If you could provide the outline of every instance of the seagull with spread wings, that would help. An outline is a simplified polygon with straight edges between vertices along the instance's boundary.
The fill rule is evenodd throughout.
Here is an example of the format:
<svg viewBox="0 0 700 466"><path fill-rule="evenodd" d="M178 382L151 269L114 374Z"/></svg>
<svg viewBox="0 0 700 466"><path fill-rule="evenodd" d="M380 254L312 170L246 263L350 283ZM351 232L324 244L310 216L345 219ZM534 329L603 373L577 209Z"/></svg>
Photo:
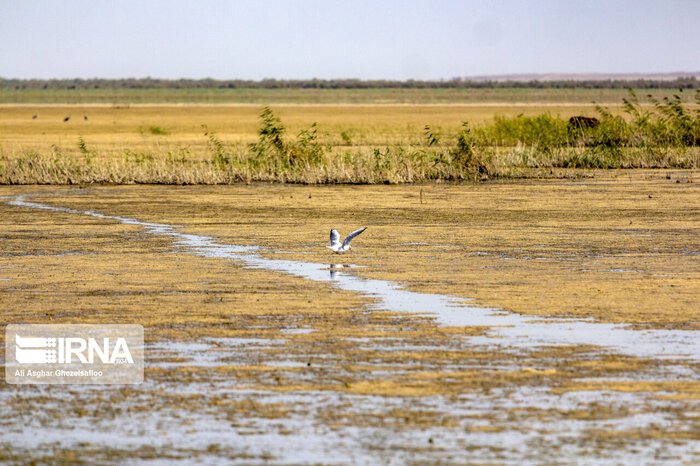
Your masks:
<svg viewBox="0 0 700 466"><path fill-rule="evenodd" d="M330 246L326 246L334 252L338 254L342 254L352 249L350 244L353 238L357 236L367 229L364 227L353 232L346 237L342 243L340 241L340 235L338 231L334 229L331 230L330 235Z"/></svg>

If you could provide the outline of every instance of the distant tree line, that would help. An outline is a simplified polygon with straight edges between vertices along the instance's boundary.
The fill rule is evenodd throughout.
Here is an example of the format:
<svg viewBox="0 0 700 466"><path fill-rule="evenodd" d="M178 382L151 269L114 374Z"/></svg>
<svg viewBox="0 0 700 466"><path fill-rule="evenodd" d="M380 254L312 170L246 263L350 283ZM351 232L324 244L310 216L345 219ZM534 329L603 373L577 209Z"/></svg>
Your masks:
<svg viewBox="0 0 700 466"><path fill-rule="evenodd" d="M689 89L700 88L700 81L694 77L680 77L673 80L659 80L647 79L625 80L616 79L602 80L522 81L478 81L461 78L436 81L408 80L403 81L393 80L325 79L291 80L265 79L257 81L252 80L178 79L174 80L146 78L112 79L51 79L47 80L33 79L0 79L0 90L33 90L46 89L67 90L78 89L82 90L91 89L465 89L514 88L613 89L669 89L680 88Z"/></svg>

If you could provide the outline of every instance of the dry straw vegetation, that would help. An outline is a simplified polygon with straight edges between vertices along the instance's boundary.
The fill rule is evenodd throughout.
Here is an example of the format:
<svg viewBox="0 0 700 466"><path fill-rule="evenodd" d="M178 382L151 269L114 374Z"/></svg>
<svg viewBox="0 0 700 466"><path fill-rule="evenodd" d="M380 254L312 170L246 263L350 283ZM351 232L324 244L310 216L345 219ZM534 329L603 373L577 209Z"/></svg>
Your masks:
<svg viewBox="0 0 700 466"><path fill-rule="evenodd" d="M295 109L306 118L305 124L298 117L291 126L270 106L245 111L259 111L257 127L246 126L233 136L226 125L209 126L206 111L199 122L185 111L179 124L186 126L186 137L157 121L143 121L144 114L132 118L129 128L121 127L117 119L145 109L158 114L168 109L110 107L113 123L92 134L87 114L73 141L62 139L68 121L41 128L56 132L58 141L37 134L35 122L13 120L17 107L7 108L6 115L17 136L8 136L0 147L0 184L156 183L169 184L221 184L262 181L312 184L351 183L355 184L477 181L495 177L560 176L584 168L696 168L700 161L700 89L690 99L681 92L659 98L649 95L641 100L632 89L616 109L595 105L595 124L578 124L550 111L521 112L516 115L499 114L491 108L489 118L459 119L459 108L439 107L426 112L395 106L383 127L367 124L358 123L367 113L388 111L380 107L356 107L344 122L339 122L333 108ZM444 111L451 115L448 122L442 114L435 125L430 119ZM138 136L134 139L134 121L139 119Z"/></svg>

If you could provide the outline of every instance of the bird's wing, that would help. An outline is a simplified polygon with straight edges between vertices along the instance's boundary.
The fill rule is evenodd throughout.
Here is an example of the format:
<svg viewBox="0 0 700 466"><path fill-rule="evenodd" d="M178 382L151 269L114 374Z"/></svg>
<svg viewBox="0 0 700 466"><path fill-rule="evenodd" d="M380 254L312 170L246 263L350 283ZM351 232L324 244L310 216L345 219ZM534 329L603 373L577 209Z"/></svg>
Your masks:
<svg viewBox="0 0 700 466"><path fill-rule="evenodd" d="M330 245L332 246L336 244L339 244L340 240L340 235L338 231L334 229L333 228L330 232Z"/></svg>
<svg viewBox="0 0 700 466"><path fill-rule="evenodd" d="M349 245L353 238L357 236L367 229L364 227L362 228L357 230L348 235L343 242L343 246Z"/></svg>

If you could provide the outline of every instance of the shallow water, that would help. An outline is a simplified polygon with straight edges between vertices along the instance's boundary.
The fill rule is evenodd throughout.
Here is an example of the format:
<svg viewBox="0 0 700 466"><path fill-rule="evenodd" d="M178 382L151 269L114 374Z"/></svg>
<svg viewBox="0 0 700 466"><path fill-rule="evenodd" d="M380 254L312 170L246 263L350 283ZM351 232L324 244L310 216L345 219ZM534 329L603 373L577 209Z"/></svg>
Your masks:
<svg viewBox="0 0 700 466"><path fill-rule="evenodd" d="M585 444L575 441L598 429L638 429L656 426L678 429L682 422L663 412L678 407L678 401L660 400L637 393L610 392L604 393L606 404L626 407L630 410L609 417L560 420L537 416L541 412L564 411L587 411L601 401L601 393L574 392L553 396L548 389L523 386L507 391L495 390L489 394L464 394L452 399L436 396L412 399L412 412L441 413L454 423L443 426L406 425L391 429L391 419L406 413L404 397L350 395L340 392L279 392L241 389L231 391L229 381L177 384L179 394L207 393L232 402L247 398L261 405L284 407L284 415L267 417L249 416L235 418L234 424L220 405L202 405L194 412L172 407L167 410L140 409L117 412L110 418L71 417L71 405L64 403L65 389L48 391L40 387L30 395L24 394L22 408L11 402L16 394L10 391L0 392L0 416L17 416L20 410L53 414L32 426L32 435L27 435L23 427L9 426L0 441L18 451L51 453L56 444L69 449L78 449L86 444L120 450L158 449L176 455L164 463L178 462L177 453L184 452L179 462L191 462L190 452L197 451L200 462L216 464L244 453L251 456L238 459L246 464L270 463L387 464L413 462L444 463L448 454L449 462L472 463L476 454L484 462L527 464L577 459L577 463L600 463L602 455L606 462L637 464L655 458L656 463L692 463L699 452L697 444L642 438L622 449L601 443L593 453ZM88 410L101 406L103 393L119 389L109 387L98 390L85 386L69 394ZM143 388L154 393L169 392L174 387L146 381ZM323 416L327 411L341 414L331 426ZM149 398L131 403L159 403ZM510 416L520 417L521 423L513 424ZM656 406L656 412L648 412L649 403Z"/></svg>
<svg viewBox="0 0 700 466"><path fill-rule="evenodd" d="M403 288L398 283L382 280L361 278L351 272L352 267L320 264L309 262L266 258L261 256L259 247L221 244L211 237L180 232L177 226L165 224L144 222L134 219L47 205L28 201L21 196L5 202L14 206L85 215L143 227L151 234L171 237L179 247L188 252L205 257L223 258L238 261L249 267L287 273L313 281L328 282L344 290L353 291L376 299L373 308L400 312L407 312L429 317L444 326L480 326L489 327L486 336L470 337L471 343L476 345L518 347L531 347L551 345L599 345L624 354L646 357L681 358L695 360L700 360L700 339L697 331L669 330L634 330L625 326L580 320L547 319L537 316L527 316L464 304L465 299L445 295L413 292Z"/></svg>

